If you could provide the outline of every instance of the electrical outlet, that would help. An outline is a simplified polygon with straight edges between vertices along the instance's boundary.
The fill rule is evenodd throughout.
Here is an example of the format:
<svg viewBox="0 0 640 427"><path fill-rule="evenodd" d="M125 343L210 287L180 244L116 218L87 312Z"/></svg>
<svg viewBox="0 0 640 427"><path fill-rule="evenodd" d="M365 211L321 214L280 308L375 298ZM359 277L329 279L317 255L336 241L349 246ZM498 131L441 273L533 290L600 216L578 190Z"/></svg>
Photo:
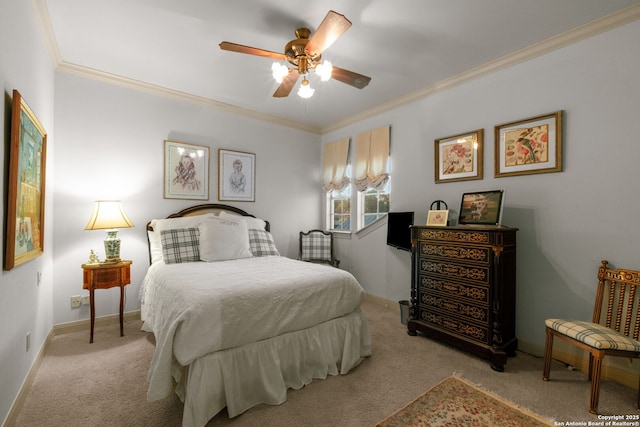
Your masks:
<svg viewBox="0 0 640 427"><path fill-rule="evenodd" d="M88 295L84 295L86 296L82 296L81 300L81 304L84 305L89 305L90 303L90 296Z"/></svg>
<svg viewBox="0 0 640 427"><path fill-rule="evenodd" d="M28 352L30 349L30 333L29 331L26 335L26 351Z"/></svg>
<svg viewBox="0 0 640 427"><path fill-rule="evenodd" d="M71 307L73 308L80 307L82 297L79 295L75 296L72 296L71 299Z"/></svg>

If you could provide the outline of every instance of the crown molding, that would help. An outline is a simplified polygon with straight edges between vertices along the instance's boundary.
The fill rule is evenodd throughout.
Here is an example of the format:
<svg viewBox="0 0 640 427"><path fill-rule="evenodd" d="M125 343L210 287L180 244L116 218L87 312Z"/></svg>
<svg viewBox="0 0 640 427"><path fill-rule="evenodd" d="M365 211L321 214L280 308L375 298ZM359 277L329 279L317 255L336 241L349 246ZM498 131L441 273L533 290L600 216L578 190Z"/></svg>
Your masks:
<svg viewBox="0 0 640 427"><path fill-rule="evenodd" d="M295 121L289 120L276 116L263 113L245 108L203 97L129 78L74 64L64 61L58 65L57 70L108 83L147 93L154 95L223 110L230 113L247 117L254 119L301 130L312 133L320 134L320 129L319 127Z"/></svg>
<svg viewBox="0 0 640 427"><path fill-rule="evenodd" d="M453 76L360 112L322 127L310 125L203 97L97 70L63 61L53 31L45 0L30 0L36 21L42 33L54 66L58 70L160 96L219 109L231 113L316 134L322 135L443 91L524 62L640 19L640 4L628 7L620 11L590 22L540 42Z"/></svg>
<svg viewBox="0 0 640 427"><path fill-rule="evenodd" d="M46 4L45 0L30 0L29 2L38 27L42 34L45 44L53 63L55 69L61 62L61 57L51 22L50 16Z"/></svg>
<svg viewBox="0 0 640 427"><path fill-rule="evenodd" d="M618 27L640 19L640 5L634 5L620 11L590 22L578 27L504 56L418 90L396 98L354 115L321 128L321 134L331 132L346 126L374 116L451 88L527 61Z"/></svg>

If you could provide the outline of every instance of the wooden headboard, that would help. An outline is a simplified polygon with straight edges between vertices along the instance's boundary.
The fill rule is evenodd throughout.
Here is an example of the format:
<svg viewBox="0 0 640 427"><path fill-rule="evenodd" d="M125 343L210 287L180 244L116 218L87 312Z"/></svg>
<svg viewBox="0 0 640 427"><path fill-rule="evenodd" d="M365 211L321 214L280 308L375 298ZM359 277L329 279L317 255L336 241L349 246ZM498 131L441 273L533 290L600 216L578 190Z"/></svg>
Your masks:
<svg viewBox="0 0 640 427"><path fill-rule="evenodd" d="M174 218L201 215L211 213L218 215L221 211L225 211L234 214L242 216L247 216L255 218L255 216L241 209L232 206L221 204L202 204L186 208L178 212L169 215L165 218ZM153 231L151 221L147 223L146 230L149 231ZM147 236L149 251L149 259L151 262L151 249L148 234ZM270 223L265 220L265 230L270 232Z"/></svg>

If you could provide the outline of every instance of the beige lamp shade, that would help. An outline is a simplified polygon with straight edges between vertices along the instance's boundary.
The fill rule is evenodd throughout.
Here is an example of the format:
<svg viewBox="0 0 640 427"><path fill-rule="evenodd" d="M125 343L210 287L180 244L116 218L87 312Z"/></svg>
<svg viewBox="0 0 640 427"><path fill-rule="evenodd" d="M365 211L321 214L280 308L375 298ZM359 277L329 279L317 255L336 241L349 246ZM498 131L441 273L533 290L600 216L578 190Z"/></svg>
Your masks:
<svg viewBox="0 0 640 427"><path fill-rule="evenodd" d="M120 260L120 240L117 236L117 229L122 228L132 228L133 224L124 212L120 201L110 200L101 200L95 202L94 208L85 230L92 230L107 229L107 237L104 241L105 253L105 262L116 262Z"/></svg>
<svg viewBox="0 0 640 427"><path fill-rule="evenodd" d="M85 230L111 229L126 228L130 228L134 226L131 221L124 212L120 201L114 200L100 200L95 202L94 208Z"/></svg>

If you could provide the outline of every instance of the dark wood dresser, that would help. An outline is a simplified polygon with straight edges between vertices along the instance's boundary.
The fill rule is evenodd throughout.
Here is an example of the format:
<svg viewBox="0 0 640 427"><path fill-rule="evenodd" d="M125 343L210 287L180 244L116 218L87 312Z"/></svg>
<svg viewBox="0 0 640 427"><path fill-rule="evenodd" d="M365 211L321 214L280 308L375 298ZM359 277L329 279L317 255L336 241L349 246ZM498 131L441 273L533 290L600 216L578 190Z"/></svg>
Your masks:
<svg viewBox="0 0 640 427"><path fill-rule="evenodd" d="M452 227L413 226L411 230L412 240L412 271L411 312L407 327L409 335L415 335L419 332L487 359L494 370L502 372L508 356L514 356L517 346L515 331L516 259L516 229L502 226L467 226Z"/></svg>

